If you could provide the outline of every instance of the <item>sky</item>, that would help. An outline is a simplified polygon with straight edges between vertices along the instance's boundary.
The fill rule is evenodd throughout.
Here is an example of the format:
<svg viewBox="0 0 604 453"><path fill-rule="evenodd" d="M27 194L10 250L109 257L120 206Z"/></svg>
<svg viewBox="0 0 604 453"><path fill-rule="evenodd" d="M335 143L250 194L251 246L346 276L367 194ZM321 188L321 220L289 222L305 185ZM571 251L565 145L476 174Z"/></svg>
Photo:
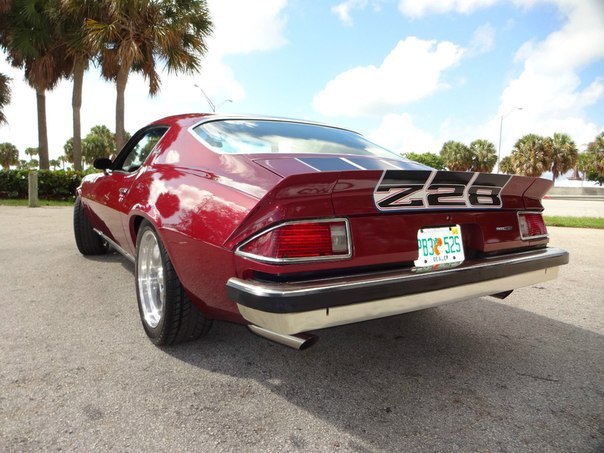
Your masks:
<svg viewBox="0 0 604 453"><path fill-rule="evenodd" d="M353 129L395 152L438 152L446 140L458 140L467 144L476 139L488 139L498 147L501 127L501 157L508 155L517 139L529 132L547 136L559 131L570 135L581 151L604 127L604 0L261 0L207 0L214 27L199 75L163 74L160 94L149 98L147 82L135 74L130 77L126 91L126 129L132 133L152 121L173 114L211 111L196 83L225 114L259 114L312 120ZM34 90L23 81L23 71L9 67L4 54L0 55L0 72L12 77L12 102L5 110L9 125L0 126L0 142L11 142L19 148L23 160L25 148L37 146L36 98ZM115 129L115 86L102 79L97 68L92 67L85 75L82 114L82 136L99 123ZM72 134L71 81L65 80L46 96L50 159L63 155L63 145Z"/></svg>

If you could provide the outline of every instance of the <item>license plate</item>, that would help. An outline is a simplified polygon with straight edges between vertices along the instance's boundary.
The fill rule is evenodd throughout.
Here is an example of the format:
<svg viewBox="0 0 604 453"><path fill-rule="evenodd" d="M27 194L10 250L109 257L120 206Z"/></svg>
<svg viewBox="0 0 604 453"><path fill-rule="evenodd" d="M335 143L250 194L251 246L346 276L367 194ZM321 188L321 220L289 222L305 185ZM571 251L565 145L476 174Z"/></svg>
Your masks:
<svg viewBox="0 0 604 453"><path fill-rule="evenodd" d="M464 252L460 225L454 225L448 227L428 228L420 229L417 234L418 248L419 253L418 258L414 263L416 267L436 267L452 263L461 263L464 259Z"/></svg>

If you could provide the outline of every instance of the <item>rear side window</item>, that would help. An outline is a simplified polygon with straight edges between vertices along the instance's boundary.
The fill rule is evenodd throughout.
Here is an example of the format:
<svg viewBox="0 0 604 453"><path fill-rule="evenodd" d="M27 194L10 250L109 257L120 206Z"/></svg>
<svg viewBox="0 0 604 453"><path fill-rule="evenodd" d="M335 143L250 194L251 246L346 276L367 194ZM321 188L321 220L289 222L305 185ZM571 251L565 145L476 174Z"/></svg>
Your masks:
<svg viewBox="0 0 604 453"><path fill-rule="evenodd" d="M217 153L224 154L302 153L323 154L341 154L383 157L401 159L400 156L372 143L356 133L350 131L327 126L285 121L267 120L230 119L205 122L193 128L193 132L200 141L207 147Z"/></svg>
<svg viewBox="0 0 604 453"><path fill-rule="evenodd" d="M123 152L118 156L115 169L130 172L136 171L144 162L159 141L168 129L167 127L157 127L144 132L139 139L127 144L127 148L124 148Z"/></svg>

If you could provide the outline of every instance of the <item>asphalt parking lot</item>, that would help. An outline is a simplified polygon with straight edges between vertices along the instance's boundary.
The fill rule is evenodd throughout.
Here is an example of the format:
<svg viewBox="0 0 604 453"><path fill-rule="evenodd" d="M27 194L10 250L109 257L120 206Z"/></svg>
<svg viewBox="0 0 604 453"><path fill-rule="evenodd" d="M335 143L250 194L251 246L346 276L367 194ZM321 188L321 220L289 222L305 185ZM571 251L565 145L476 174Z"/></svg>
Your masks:
<svg viewBox="0 0 604 453"><path fill-rule="evenodd" d="M604 231L550 228L552 244L570 250L571 262L556 281L519 290L503 302L487 297L395 317L322 331L316 346L300 353L252 335L244 327L217 322L206 339L183 346L161 349L150 344L141 328L135 300L132 264L116 254L89 259L79 255L72 238L70 208L21 208L0 206L0 451L76 450L161 451L464 451L604 451Z"/></svg>

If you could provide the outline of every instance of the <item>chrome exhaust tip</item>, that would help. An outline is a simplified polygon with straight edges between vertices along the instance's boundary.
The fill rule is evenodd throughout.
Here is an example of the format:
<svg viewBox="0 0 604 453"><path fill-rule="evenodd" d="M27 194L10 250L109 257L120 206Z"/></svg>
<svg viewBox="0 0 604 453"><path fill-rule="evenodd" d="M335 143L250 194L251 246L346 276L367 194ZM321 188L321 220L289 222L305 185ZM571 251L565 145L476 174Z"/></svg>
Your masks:
<svg viewBox="0 0 604 453"><path fill-rule="evenodd" d="M308 348L315 344L318 339L316 336L309 334L302 333L293 335L282 334L271 331L255 325L248 325L248 329L252 332L258 335L270 340L298 350L303 350Z"/></svg>

